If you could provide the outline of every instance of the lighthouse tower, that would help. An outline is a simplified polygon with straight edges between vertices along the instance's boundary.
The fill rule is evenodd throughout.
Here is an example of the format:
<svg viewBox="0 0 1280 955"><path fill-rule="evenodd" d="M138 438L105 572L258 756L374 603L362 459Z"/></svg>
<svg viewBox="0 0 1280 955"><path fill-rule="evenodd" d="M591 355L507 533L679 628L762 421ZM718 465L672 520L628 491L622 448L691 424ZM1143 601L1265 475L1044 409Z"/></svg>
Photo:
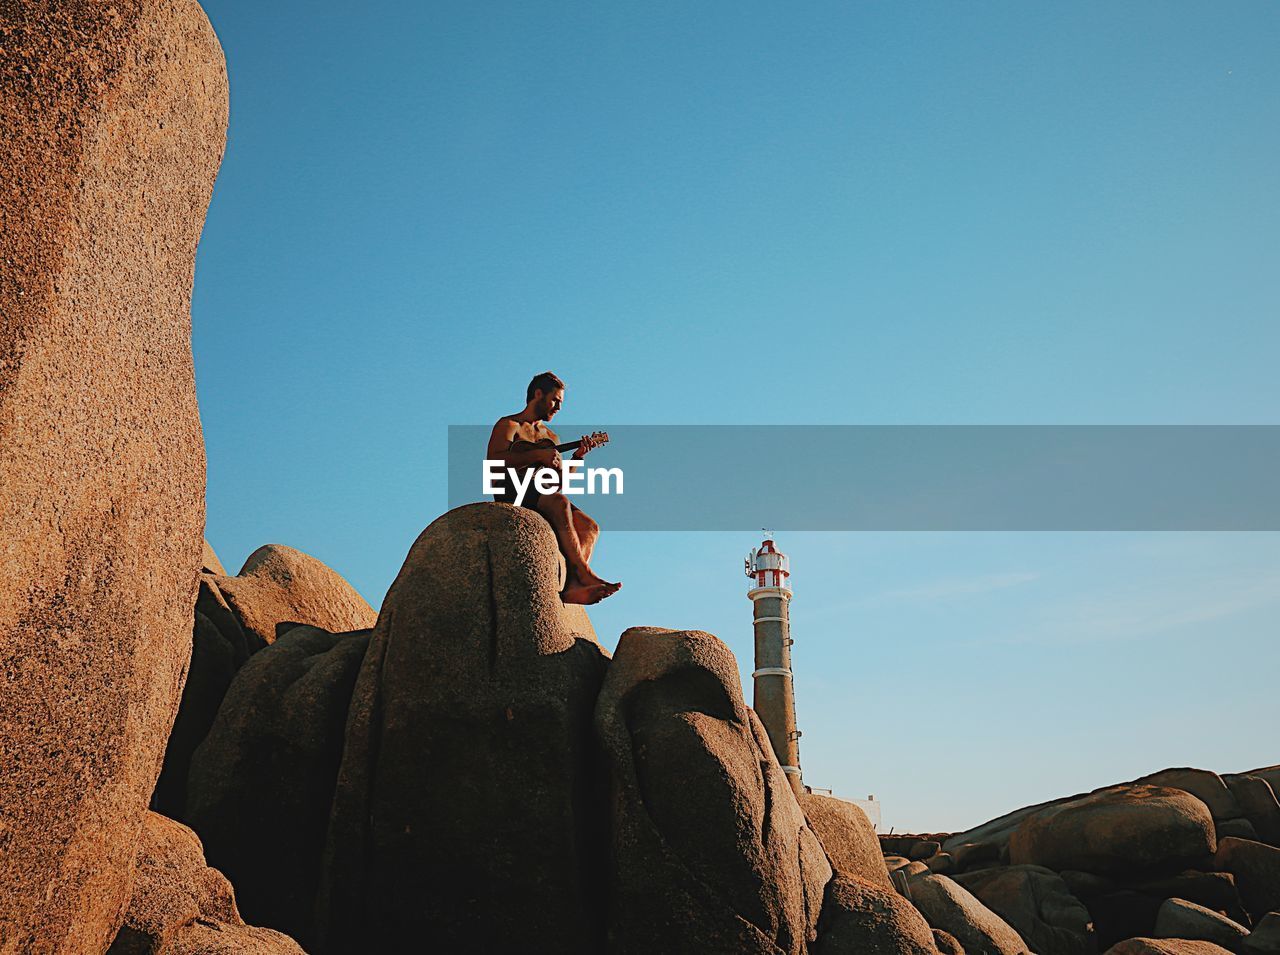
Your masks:
<svg viewBox="0 0 1280 955"><path fill-rule="evenodd" d="M745 571L752 581L747 595L753 601L755 656L753 708L761 720L771 741L775 754L794 791L798 794L804 792L799 757L799 732L796 725L790 648L793 642L790 636L789 605L792 594L788 558L776 549L771 533L767 533L761 547L751 551L746 560Z"/></svg>

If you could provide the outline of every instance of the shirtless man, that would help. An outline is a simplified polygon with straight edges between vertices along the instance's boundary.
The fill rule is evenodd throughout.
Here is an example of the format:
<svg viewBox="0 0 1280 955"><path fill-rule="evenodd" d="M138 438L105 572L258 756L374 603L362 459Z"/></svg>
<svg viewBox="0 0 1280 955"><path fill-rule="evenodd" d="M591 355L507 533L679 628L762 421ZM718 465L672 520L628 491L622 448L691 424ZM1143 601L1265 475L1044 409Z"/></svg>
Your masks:
<svg viewBox="0 0 1280 955"><path fill-rule="evenodd" d="M618 591L622 583L608 583L591 571L588 563L599 533L599 525L582 511L568 501L563 493L538 494L531 483L522 504L537 510L552 525L567 566L567 581L561 595L563 603L594 604ZM535 442L549 437L555 445L563 442L545 425L562 407L565 384L551 372L545 372L532 379L527 390L527 402L523 411L500 418L493 427L486 454L487 460L501 460L508 468L545 467L553 468L559 473L561 462L560 454L552 448L518 451L509 450L515 441ZM582 459L588 450L584 441L573 453L573 459ZM514 493L509 487L507 495L496 495L496 500L514 502Z"/></svg>

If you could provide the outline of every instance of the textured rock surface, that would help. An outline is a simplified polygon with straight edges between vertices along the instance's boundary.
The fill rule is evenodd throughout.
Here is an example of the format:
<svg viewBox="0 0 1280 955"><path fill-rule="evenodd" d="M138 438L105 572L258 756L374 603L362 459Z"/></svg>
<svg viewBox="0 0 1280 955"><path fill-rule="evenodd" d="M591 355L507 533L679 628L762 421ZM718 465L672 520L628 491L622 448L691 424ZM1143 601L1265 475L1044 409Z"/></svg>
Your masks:
<svg viewBox="0 0 1280 955"><path fill-rule="evenodd" d="M1132 785L1150 785L1183 790L1195 796L1205 803L1216 823L1237 819L1242 815L1241 808L1231 790L1219 775L1210 771L1185 767L1166 769L1133 781Z"/></svg>
<svg viewBox="0 0 1280 955"><path fill-rule="evenodd" d="M912 905L897 893L854 877L836 876L828 884L818 927L818 938L809 949L810 955L933 955L938 950L929 925Z"/></svg>
<svg viewBox="0 0 1280 955"><path fill-rule="evenodd" d="M1258 922L1251 933L1242 943L1241 950L1246 955L1271 955L1271 953L1280 953L1280 912L1271 912Z"/></svg>
<svg viewBox="0 0 1280 955"><path fill-rule="evenodd" d="M940 955L966 955L964 948L954 936L940 929L933 929L934 942Z"/></svg>
<svg viewBox="0 0 1280 955"><path fill-rule="evenodd" d="M967 952L988 955L1024 955L1031 950L1014 929L967 890L948 877L928 874L912 878L909 884L911 901L932 927L946 931L957 939Z"/></svg>
<svg viewBox="0 0 1280 955"><path fill-rule="evenodd" d="M1231 955L1230 950L1209 942L1192 940L1172 939L1160 939L1136 937L1118 943L1107 950L1106 955Z"/></svg>
<svg viewBox="0 0 1280 955"><path fill-rule="evenodd" d="M1070 893L1067 885L1059 875L1043 867L1019 865L982 870L956 876L955 880L1014 928L1036 955L1085 955L1096 951L1091 916L1086 907Z"/></svg>
<svg viewBox="0 0 1280 955"><path fill-rule="evenodd" d="M116 2L9 0L0 6L0 635L0 673L21 693L0 693L0 852L0 948L11 952L101 952L114 935L128 901L137 839L187 665L203 521L204 455L193 380L189 311L195 249L226 138L227 84L222 52L203 12L192 0L120 0Z"/></svg>
<svg viewBox="0 0 1280 955"><path fill-rule="evenodd" d="M311 627L298 627L253 657L237 673L212 728L193 757L187 819L203 840L208 859L235 883L242 911L251 922L280 929L310 948L313 911L330 810L342 753L342 743L353 687L369 641L369 631L337 635Z"/></svg>
<svg viewBox="0 0 1280 955"><path fill-rule="evenodd" d="M1228 948L1235 948L1249 932L1248 928L1208 908L1180 899L1167 899L1157 913L1154 935L1159 938L1194 939L1213 942Z"/></svg>
<svg viewBox="0 0 1280 955"><path fill-rule="evenodd" d="M874 828L863 810L855 804L839 799L821 795L806 793L797 797L807 822L821 843L835 876L855 877L889 891L893 888Z"/></svg>
<svg viewBox="0 0 1280 955"><path fill-rule="evenodd" d="M219 576L226 576L227 572L208 541L204 539L201 569L201 573L206 573Z"/></svg>
<svg viewBox="0 0 1280 955"><path fill-rule="evenodd" d="M180 955L211 951L203 941L210 936L237 945L225 950L264 955L301 955L302 950L292 939L272 931L247 927L237 910L232 886L220 872L206 866L199 840L191 830L174 821L153 812L146 815L139 846L133 892L123 924L107 955Z"/></svg>
<svg viewBox="0 0 1280 955"><path fill-rule="evenodd" d="M1215 868L1232 874L1245 908L1253 920L1258 920L1268 913L1280 908L1280 849L1259 842L1235 838L1225 838L1220 843L1214 861Z"/></svg>
<svg viewBox="0 0 1280 955"><path fill-rule="evenodd" d="M600 695L595 724L613 771L613 839L607 952L801 953L812 939L830 869L817 838L808 827L757 717L743 703L736 660L722 641L704 632L633 628L623 633Z"/></svg>
<svg viewBox="0 0 1280 955"><path fill-rule="evenodd" d="M1105 790L1070 802L1054 805L1023 821L1010 837L1010 860L1015 864L1041 865L1054 870L1070 869L1101 873L1147 869L1171 868L1203 862L1215 852L1216 840L1212 817L1204 802L1182 790L1150 786L1127 785Z"/></svg>
<svg viewBox="0 0 1280 955"><path fill-rule="evenodd" d="M1272 786L1266 779L1246 774L1224 776L1227 784L1237 799L1243 813L1253 824L1259 840L1274 846L1280 846L1280 803Z"/></svg>
<svg viewBox="0 0 1280 955"><path fill-rule="evenodd" d="M416 951L429 924L431 943L443 951L504 951L518 938L521 952L599 952L601 943L605 860L605 778L592 733L592 711L608 659L596 643L569 634L558 595L558 550L550 526L533 511L488 502L455 509L434 522L415 542L383 606L356 684L329 833L319 950L327 952Z"/></svg>
<svg viewBox="0 0 1280 955"><path fill-rule="evenodd" d="M310 625L334 633L373 628L377 614L343 577L320 561L298 550L278 544L269 544L254 550L236 577L212 577L213 581L233 611L255 649L275 642L278 625L289 622Z"/></svg>

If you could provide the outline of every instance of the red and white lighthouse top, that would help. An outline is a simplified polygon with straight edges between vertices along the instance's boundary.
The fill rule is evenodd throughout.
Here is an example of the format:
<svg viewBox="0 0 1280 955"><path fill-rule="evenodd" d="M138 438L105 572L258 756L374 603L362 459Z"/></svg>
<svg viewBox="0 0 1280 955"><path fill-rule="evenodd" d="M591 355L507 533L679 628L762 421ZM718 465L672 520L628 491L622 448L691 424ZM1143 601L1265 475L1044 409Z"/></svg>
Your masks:
<svg viewBox="0 0 1280 955"><path fill-rule="evenodd" d="M758 549L752 549L745 562L745 574L752 579L751 589L771 587L790 590L790 579L789 560L786 555L777 550L775 543L771 538L766 538Z"/></svg>

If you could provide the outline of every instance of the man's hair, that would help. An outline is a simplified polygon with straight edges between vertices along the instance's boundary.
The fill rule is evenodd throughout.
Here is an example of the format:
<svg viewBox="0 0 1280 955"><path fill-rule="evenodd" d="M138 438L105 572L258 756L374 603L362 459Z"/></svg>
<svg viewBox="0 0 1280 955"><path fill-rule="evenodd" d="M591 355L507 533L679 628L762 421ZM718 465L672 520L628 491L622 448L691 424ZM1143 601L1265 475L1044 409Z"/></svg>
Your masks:
<svg viewBox="0 0 1280 955"><path fill-rule="evenodd" d="M562 390L565 386L563 381L551 371L547 371L535 376L529 384L527 390L526 401L532 400L536 391L541 390L545 395L558 388Z"/></svg>

